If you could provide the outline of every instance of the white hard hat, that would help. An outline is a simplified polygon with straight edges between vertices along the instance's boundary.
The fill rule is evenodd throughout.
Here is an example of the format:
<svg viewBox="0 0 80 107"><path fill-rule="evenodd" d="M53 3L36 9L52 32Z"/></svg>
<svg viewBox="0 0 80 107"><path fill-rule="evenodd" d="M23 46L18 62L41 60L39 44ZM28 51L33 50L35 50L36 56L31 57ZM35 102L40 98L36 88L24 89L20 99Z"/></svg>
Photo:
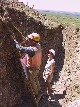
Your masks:
<svg viewBox="0 0 80 107"><path fill-rule="evenodd" d="M51 52L55 57L55 51L52 49L50 49L49 52Z"/></svg>

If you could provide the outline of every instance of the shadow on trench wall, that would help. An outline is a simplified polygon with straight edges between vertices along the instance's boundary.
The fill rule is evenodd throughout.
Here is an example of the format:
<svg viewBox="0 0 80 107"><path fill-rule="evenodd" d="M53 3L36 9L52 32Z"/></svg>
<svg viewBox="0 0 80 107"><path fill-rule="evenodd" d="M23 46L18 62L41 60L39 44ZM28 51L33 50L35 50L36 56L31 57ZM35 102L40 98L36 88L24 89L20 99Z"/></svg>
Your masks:
<svg viewBox="0 0 80 107"><path fill-rule="evenodd" d="M54 74L53 81L57 82L58 81L60 77L59 74L63 67L64 63L65 54L65 50L63 46L59 47L58 51L55 57L55 70Z"/></svg>

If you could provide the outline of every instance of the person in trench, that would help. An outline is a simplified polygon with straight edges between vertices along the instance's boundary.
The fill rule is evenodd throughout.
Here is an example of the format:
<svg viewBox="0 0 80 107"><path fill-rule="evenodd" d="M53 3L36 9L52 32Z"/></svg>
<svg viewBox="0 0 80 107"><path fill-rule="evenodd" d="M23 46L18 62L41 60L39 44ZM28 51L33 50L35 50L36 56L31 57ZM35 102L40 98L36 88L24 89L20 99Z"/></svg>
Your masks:
<svg viewBox="0 0 80 107"><path fill-rule="evenodd" d="M43 77L45 81L47 88L47 93L50 94L53 92L51 82L53 77L55 65L55 59L54 61L55 51L53 49L49 49L47 55L48 55L48 59L46 64L45 67L43 74Z"/></svg>
<svg viewBox="0 0 80 107"><path fill-rule="evenodd" d="M28 47L24 47L20 45L19 44L14 38L15 45L16 43L16 48L20 51L26 53L26 54L23 59L22 57L21 60L24 70L25 68L25 64L28 70L28 74L27 74L25 69L25 74L28 80L28 76L29 74L29 78L31 82L31 84L33 88L36 98L39 99L42 95L42 91L39 80L40 69L42 58L42 51L41 46L39 42L40 38L40 35L36 33L33 33L29 35L26 37L26 39L28 42L30 46Z"/></svg>

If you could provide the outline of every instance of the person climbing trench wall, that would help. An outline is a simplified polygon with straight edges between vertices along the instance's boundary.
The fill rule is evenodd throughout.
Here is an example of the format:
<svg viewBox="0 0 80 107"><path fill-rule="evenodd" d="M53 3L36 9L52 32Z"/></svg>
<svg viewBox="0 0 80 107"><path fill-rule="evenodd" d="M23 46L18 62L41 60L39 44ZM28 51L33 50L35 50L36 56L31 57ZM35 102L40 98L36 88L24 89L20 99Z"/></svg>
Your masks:
<svg viewBox="0 0 80 107"><path fill-rule="evenodd" d="M38 71L37 73L36 71L36 75L34 75L31 73L31 69L35 67L36 66L32 67L34 66L31 67L28 65L34 60L31 59L34 59L37 51L36 51L34 46L26 47L24 47L20 45L19 44L14 38L14 42L15 44L17 49L22 52L25 53L26 53L24 58L21 58L20 60L22 64L24 70L24 68L23 63L27 69L26 70L28 71L25 71L25 74L27 78L26 77L26 81L28 85L27 84L29 91L30 89L29 93L30 92L37 107L38 105L38 104L40 96L38 96L38 95L42 93L38 93L38 91L41 91L40 85L39 82L38 77L36 77L37 79L36 80L37 84L36 84L34 79L32 79L36 76L37 76ZM37 98L35 92L37 92L37 93L38 99ZM31 62L30 62L29 58L30 59L32 60ZM38 63L41 64L41 62ZM35 84L35 88L34 85L33 84ZM32 72L34 73L33 70ZM34 76L33 78L31 77ZM38 56L37 58L39 58ZM36 68L35 70L37 70ZM36 89L37 91L35 91ZM36 63L37 65L37 62Z"/></svg>

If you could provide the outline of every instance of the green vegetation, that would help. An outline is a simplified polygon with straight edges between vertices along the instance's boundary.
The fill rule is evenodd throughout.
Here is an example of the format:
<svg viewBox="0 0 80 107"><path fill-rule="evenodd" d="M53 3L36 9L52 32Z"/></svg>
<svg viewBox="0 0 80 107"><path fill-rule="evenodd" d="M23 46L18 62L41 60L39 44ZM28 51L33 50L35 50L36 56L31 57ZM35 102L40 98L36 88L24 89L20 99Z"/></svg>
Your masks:
<svg viewBox="0 0 80 107"><path fill-rule="evenodd" d="M58 22L64 24L74 24L78 26L80 26L80 15L76 14L70 14L66 13L52 12L43 12L45 11L41 12L44 16L45 14L47 18L53 21Z"/></svg>

